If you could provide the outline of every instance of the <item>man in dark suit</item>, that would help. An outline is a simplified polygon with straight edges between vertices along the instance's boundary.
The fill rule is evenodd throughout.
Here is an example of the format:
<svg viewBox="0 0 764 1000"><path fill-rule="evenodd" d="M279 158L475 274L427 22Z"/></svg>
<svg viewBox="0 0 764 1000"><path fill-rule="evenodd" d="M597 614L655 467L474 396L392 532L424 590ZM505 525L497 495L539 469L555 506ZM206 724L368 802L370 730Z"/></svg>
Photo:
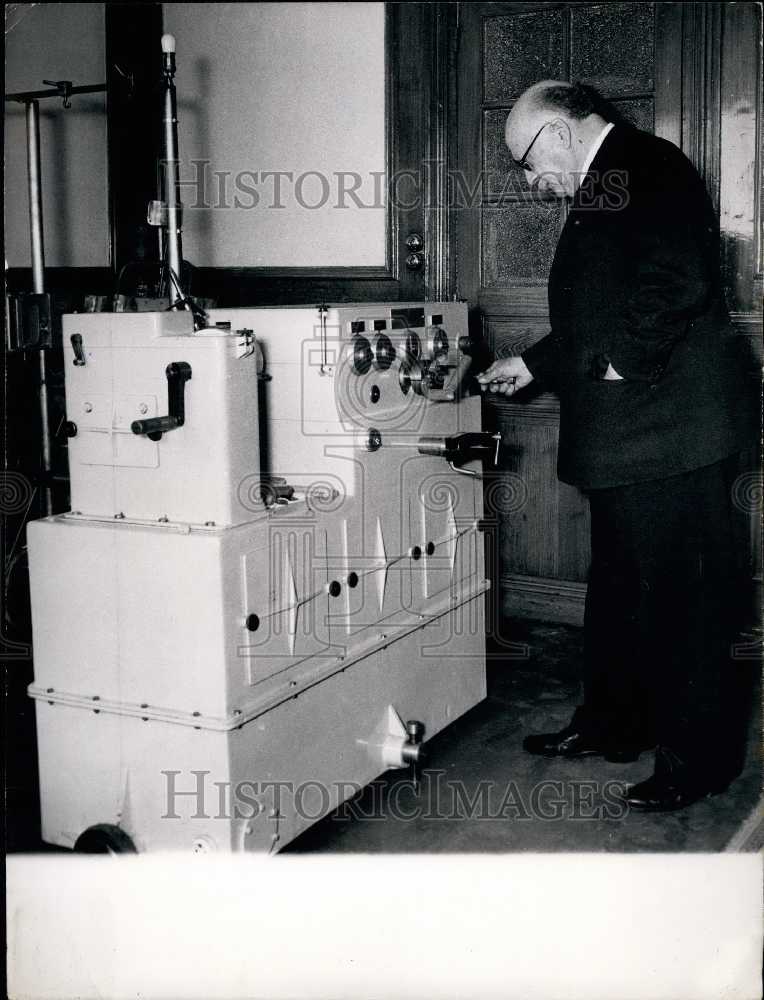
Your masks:
<svg viewBox="0 0 764 1000"><path fill-rule="evenodd" d="M488 391L512 394L538 378L556 391L560 400L559 478L587 493L591 512L592 561L586 602L584 702L563 731L526 737L524 747L529 753L568 757L599 754L612 761L636 760L642 750L656 746L654 775L627 790L626 799L634 808L672 810L724 789L740 770L740 734L733 724L731 647L736 599L730 491L738 453L758 440L757 390L723 305L715 215L700 178L682 153L671 143L629 127L608 123L590 88L547 80L528 89L516 103L506 123L506 144L534 190L571 200L548 282L551 332L519 357L499 359L477 378Z"/></svg>

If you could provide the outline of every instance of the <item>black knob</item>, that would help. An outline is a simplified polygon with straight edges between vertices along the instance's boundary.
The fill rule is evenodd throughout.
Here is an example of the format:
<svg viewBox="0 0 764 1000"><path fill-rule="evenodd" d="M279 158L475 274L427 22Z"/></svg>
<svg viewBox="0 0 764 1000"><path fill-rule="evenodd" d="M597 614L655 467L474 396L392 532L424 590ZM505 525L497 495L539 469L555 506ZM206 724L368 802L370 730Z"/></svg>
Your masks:
<svg viewBox="0 0 764 1000"><path fill-rule="evenodd" d="M259 628L260 620L257 614L252 613L247 616L246 623L246 628L250 631L254 632Z"/></svg>
<svg viewBox="0 0 764 1000"><path fill-rule="evenodd" d="M433 541L428 541L426 548L426 554L429 556L433 555L435 551L435 545Z"/></svg>
<svg viewBox="0 0 764 1000"><path fill-rule="evenodd" d="M75 437L78 432L77 424L73 421L67 420L64 425L64 429L66 437L71 438Z"/></svg>
<svg viewBox="0 0 764 1000"><path fill-rule="evenodd" d="M339 596L341 592L341 584L336 580L329 583L329 592L330 596L335 597Z"/></svg>
<svg viewBox="0 0 764 1000"><path fill-rule="evenodd" d="M347 578L347 583L350 588L354 588L358 585L359 579L358 574L352 571Z"/></svg>
<svg viewBox="0 0 764 1000"><path fill-rule="evenodd" d="M373 354L371 346L368 340L360 335L353 338L353 367L355 372L360 375L366 374L371 367L373 359Z"/></svg>
<svg viewBox="0 0 764 1000"><path fill-rule="evenodd" d="M370 392L370 400L372 404L376 404L379 401L381 393L378 385L372 385Z"/></svg>
<svg viewBox="0 0 764 1000"><path fill-rule="evenodd" d="M411 558L416 561L420 559L422 554L422 550L420 546L417 545L412 548L411 553Z"/></svg>
<svg viewBox="0 0 764 1000"><path fill-rule="evenodd" d="M372 428L368 433L367 442L366 446L368 451L373 452L379 449L382 444L382 436L379 430Z"/></svg>

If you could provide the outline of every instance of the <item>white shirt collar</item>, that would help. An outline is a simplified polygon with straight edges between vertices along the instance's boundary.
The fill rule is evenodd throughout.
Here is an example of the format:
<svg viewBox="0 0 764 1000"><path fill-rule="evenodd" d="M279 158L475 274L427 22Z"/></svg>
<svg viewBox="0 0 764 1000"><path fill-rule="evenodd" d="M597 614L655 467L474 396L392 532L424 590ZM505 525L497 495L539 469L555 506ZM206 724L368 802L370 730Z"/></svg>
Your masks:
<svg viewBox="0 0 764 1000"><path fill-rule="evenodd" d="M589 170L593 161L605 138L614 127L614 123L608 123L603 129L593 143L589 150L586 158L580 172L581 181Z"/></svg>

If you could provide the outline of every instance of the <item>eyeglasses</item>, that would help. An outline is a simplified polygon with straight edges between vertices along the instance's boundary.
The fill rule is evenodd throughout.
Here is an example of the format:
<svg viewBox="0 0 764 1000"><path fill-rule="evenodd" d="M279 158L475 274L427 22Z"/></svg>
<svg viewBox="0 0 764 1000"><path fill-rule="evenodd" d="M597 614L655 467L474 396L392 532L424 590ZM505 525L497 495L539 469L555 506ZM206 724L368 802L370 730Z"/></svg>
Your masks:
<svg viewBox="0 0 764 1000"><path fill-rule="evenodd" d="M532 172L532 168L527 162L527 157L536 141L543 130L550 123L546 121L536 133L521 158L518 159L512 158L514 163L522 169Z"/></svg>

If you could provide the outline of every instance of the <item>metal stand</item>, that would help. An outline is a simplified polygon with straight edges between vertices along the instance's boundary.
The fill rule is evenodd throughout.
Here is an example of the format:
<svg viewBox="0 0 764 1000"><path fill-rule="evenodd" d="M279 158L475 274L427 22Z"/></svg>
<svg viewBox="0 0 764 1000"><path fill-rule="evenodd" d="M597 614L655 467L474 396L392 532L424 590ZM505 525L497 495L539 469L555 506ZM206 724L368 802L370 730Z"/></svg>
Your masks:
<svg viewBox="0 0 764 1000"><path fill-rule="evenodd" d="M61 96L64 108L72 107L69 98L76 94L106 92L106 84L73 87L71 81L43 81L53 89L7 94L5 100L24 104L26 115L29 207L33 294L25 298L20 296L7 304L9 350L39 350L39 408L41 428L42 491L46 516L53 513L51 482L51 441L47 389L47 367L45 351L51 344L51 319L50 302L44 291L44 248L40 144L39 99Z"/></svg>

